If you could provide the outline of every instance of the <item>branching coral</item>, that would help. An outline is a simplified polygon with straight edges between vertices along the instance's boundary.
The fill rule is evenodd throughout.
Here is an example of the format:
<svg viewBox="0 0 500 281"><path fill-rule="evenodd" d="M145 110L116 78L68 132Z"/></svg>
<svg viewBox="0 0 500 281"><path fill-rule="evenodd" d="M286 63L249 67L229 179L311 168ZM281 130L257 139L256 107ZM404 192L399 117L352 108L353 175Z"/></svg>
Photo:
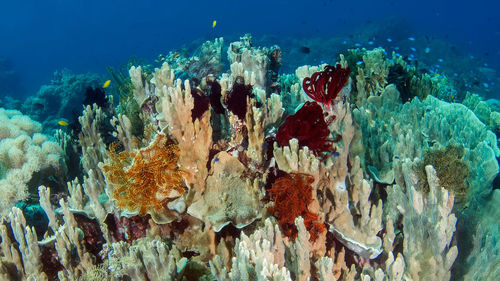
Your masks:
<svg viewBox="0 0 500 281"><path fill-rule="evenodd" d="M332 140L329 139L330 133L328 126L325 120L321 106L314 102L307 102L293 115L289 116L279 128L276 135L276 140L280 146L285 146L289 144L289 140L293 138L298 139L300 146L306 146L317 155L319 155L324 152L328 152L332 150Z"/></svg>
<svg viewBox="0 0 500 281"><path fill-rule="evenodd" d="M164 210L168 201L181 195L185 192L185 188L182 173L177 164L179 157L177 145L171 143L165 135L159 134L153 142L147 147L135 152L128 152L124 151L120 153L116 152L117 144L110 146L110 161L103 166L107 181L114 185L112 195L117 202L117 206L122 209L133 212L137 212L141 215L148 213Z"/></svg>
<svg viewBox="0 0 500 281"><path fill-rule="evenodd" d="M272 187L269 191L269 193L275 205L271 208L271 212L277 217L285 235L294 239L297 235L297 229L295 225L295 219L301 215L304 219L304 223L310 234L310 240L313 241L318 237L318 234L324 232L325 228L323 224L317 221L318 215L313 213L308 210L308 205L312 200L312 183L314 182L314 178L308 174L292 173L277 179Z"/></svg>
<svg viewBox="0 0 500 281"><path fill-rule="evenodd" d="M324 104L327 106L331 106L332 102L337 96L340 91L349 80L350 70L349 68L342 68L340 64L337 64L336 67L328 65L326 65L323 71L319 71L314 73L311 77L306 77L303 81L303 88L306 94L311 98L316 101Z"/></svg>

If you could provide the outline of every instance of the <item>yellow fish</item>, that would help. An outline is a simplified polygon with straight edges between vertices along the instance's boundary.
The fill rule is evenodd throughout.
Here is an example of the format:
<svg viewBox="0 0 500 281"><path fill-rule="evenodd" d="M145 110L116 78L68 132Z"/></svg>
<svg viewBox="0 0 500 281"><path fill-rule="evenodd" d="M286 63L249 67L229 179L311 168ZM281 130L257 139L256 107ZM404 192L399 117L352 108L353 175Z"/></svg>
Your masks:
<svg viewBox="0 0 500 281"><path fill-rule="evenodd" d="M62 120L61 120L57 122L59 124L57 125L64 126L68 126L69 125L66 121Z"/></svg>
<svg viewBox="0 0 500 281"><path fill-rule="evenodd" d="M112 80L109 80L105 81L102 87L105 88L106 88L110 85L111 81Z"/></svg>
<svg viewBox="0 0 500 281"><path fill-rule="evenodd" d="M215 21L214 19L212 26L214 29L217 23L216 19Z"/></svg>

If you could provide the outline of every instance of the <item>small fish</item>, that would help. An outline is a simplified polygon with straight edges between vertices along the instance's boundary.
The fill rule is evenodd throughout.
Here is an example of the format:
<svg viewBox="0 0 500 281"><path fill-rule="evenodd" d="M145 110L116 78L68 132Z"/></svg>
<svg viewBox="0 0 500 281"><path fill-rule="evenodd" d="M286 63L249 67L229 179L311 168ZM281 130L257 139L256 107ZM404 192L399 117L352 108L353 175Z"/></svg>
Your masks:
<svg viewBox="0 0 500 281"><path fill-rule="evenodd" d="M340 156L340 153L336 151L331 154L333 155L331 156L336 157Z"/></svg>
<svg viewBox="0 0 500 281"><path fill-rule="evenodd" d="M309 48L305 46L301 46L299 49L301 50L299 51L305 54L309 54L310 52L310 48Z"/></svg>
<svg viewBox="0 0 500 281"><path fill-rule="evenodd" d="M413 41L415 41L415 38L413 37L408 37L408 40Z"/></svg>
<svg viewBox="0 0 500 281"><path fill-rule="evenodd" d="M426 49L425 47L425 52L426 54L430 53L430 49L428 46Z"/></svg>
<svg viewBox="0 0 500 281"><path fill-rule="evenodd" d="M69 125L68 122L67 122L64 120L60 120L56 123L58 123L58 125L63 126L68 126Z"/></svg>
<svg viewBox="0 0 500 281"><path fill-rule="evenodd" d="M217 23L217 22L215 19L212 24L212 28L216 28L215 27Z"/></svg>
<svg viewBox="0 0 500 281"><path fill-rule="evenodd" d="M412 47L411 48L410 47L411 51L416 52L416 48Z"/></svg>
<svg viewBox="0 0 500 281"><path fill-rule="evenodd" d="M356 43L354 44L356 47L360 47L362 45L360 43Z"/></svg>
<svg viewBox="0 0 500 281"><path fill-rule="evenodd" d="M443 61L444 63L444 59L440 58L437 60L442 63Z"/></svg>
<svg viewBox="0 0 500 281"><path fill-rule="evenodd" d="M177 58L181 55L177 52L174 52L172 56L175 58Z"/></svg>
<svg viewBox="0 0 500 281"><path fill-rule="evenodd" d="M370 45L373 45L375 43L372 41L368 41L369 46Z"/></svg>
<svg viewBox="0 0 500 281"><path fill-rule="evenodd" d="M109 86L111 82L111 80L106 80L108 81L105 81L102 87L103 88L105 88L109 87Z"/></svg>
<svg viewBox="0 0 500 281"><path fill-rule="evenodd" d="M390 38L385 39L388 41L386 42L392 42L392 39Z"/></svg>
<svg viewBox="0 0 500 281"><path fill-rule="evenodd" d="M361 61L357 61L356 64L359 65L363 64L365 62Z"/></svg>

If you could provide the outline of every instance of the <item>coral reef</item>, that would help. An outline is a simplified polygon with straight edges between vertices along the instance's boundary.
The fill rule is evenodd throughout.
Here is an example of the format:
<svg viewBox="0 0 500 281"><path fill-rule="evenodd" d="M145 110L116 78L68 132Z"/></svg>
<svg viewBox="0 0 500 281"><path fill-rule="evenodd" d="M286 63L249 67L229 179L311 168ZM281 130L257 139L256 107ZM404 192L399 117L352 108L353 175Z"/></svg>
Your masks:
<svg viewBox="0 0 500 281"><path fill-rule="evenodd" d="M491 192L492 183L499 171L497 158L500 154L495 134L465 105L446 102L444 97L450 86L446 79L420 75L395 53L389 60L383 49L347 51L334 66L301 66L292 74L277 75L282 61L280 47L261 48L252 46L251 36L246 35L228 47L228 73L221 73L223 39L205 43L191 58L184 53L172 53L160 58L158 67L130 66L129 78L119 77L125 84L118 109L88 104L79 119L81 130L77 137L59 132L58 139L62 149L56 153L27 158L61 169L52 162L73 143L81 147L81 177L68 182L66 194L51 194L48 182L38 188L39 203L48 218L48 228L40 240L19 209L9 203L2 207L3 220L0 224L0 279L5 280L235 280L448 280L452 279L479 280L497 275L498 265L479 251L488 242L487 254L497 255L498 247L490 237L498 231L484 213L493 212L498 200L498 190ZM40 125L14 112L4 111L6 123L13 123L17 129L3 130L7 137L0 144L22 136L26 150L7 151L5 159L25 159L33 145L36 151L52 148L39 133ZM471 273L477 265L485 269L481 274ZM22 186L26 182L12 184L2 189ZM488 209L477 213L483 203ZM463 235L466 226L473 230ZM101 92L88 95L102 97ZM473 247L465 251L468 241Z"/></svg>
<svg viewBox="0 0 500 281"><path fill-rule="evenodd" d="M95 74L75 74L65 69L54 73L54 76L49 85L43 85L35 95L28 97L19 110L27 114L33 119L41 123L43 127L44 132L52 132L60 127L57 122L62 119L71 121L75 119L75 114L78 116L84 107L82 105L86 97L86 92L89 87L95 89L99 88L102 84L99 76Z"/></svg>

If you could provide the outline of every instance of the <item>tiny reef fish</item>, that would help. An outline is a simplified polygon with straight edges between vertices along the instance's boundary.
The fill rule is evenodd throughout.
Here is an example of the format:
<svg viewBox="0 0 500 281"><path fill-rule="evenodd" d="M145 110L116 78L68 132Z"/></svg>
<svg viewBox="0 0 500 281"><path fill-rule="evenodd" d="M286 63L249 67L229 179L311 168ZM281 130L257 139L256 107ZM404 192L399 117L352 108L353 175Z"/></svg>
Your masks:
<svg viewBox="0 0 500 281"><path fill-rule="evenodd" d="M67 122L64 120L60 120L56 123L58 123L58 125L63 126L68 126L69 125L68 122Z"/></svg>
<svg viewBox="0 0 500 281"><path fill-rule="evenodd" d="M106 88L110 85L111 81L112 80L109 80L105 81L102 87L102 88Z"/></svg>
<svg viewBox="0 0 500 281"><path fill-rule="evenodd" d="M217 23L217 22L215 19L212 24L212 28L216 28L215 27Z"/></svg>

